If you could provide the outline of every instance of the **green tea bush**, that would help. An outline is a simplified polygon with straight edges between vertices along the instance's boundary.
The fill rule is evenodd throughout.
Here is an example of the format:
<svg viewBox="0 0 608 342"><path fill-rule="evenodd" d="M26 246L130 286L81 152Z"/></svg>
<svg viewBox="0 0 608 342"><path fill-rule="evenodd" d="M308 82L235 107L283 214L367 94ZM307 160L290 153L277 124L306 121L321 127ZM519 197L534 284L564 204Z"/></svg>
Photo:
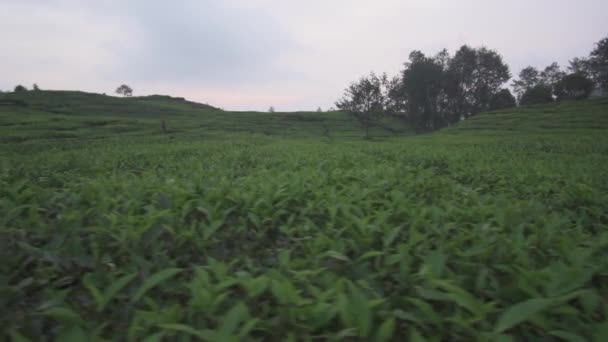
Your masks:
<svg viewBox="0 0 608 342"><path fill-rule="evenodd" d="M508 341L525 340L608 341L608 139L603 128L590 128L585 115L568 115L577 109L566 102L527 121L522 118L530 108L474 118L444 132L427 136L368 141L338 138L328 142L313 138L293 139L241 134L202 138L184 133L169 141L166 137L123 135L105 139L33 140L5 143L0 152L0 328L3 339L18 341L188 341L289 340L432 341ZM554 115L556 128L540 128L539 117ZM595 110L595 124L603 125L606 111ZM11 125L1 130L22 133Z"/></svg>

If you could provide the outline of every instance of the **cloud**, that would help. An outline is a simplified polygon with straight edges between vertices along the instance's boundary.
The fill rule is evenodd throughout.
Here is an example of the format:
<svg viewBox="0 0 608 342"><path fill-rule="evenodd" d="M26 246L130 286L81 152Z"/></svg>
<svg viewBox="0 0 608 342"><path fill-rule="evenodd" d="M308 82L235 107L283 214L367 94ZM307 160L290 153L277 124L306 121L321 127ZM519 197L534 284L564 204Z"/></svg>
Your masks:
<svg viewBox="0 0 608 342"><path fill-rule="evenodd" d="M3 77L0 81L0 87L9 88L20 82L26 85L36 82L42 85L54 85L79 89L99 89L99 84L103 82L103 76L114 71L118 61L108 47L122 39L122 23L112 18L98 16L94 13L63 1L39 1L29 0L10 2L0 0L0 40L2 44L2 51L0 55L0 73Z"/></svg>
<svg viewBox="0 0 608 342"><path fill-rule="evenodd" d="M223 86L232 83L253 83L285 77L286 71L279 62L281 55L295 46L276 19L268 15L261 9L233 6L229 2L184 0L177 5L173 2L157 1L130 1L122 9L123 19L132 22L134 32L128 32L131 36L131 46L118 46L115 53L124 59L123 73L135 81L179 81L189 83Z"/></svg>
<svg viewBox="0 0 608 342"><path fill-rule="evenodd" d="M461 44L484 45L499 50L515 75L528 64L541 67L555 61L565 65L570 58L587 55L594 43L607 34L604 15L608 10L606 0L548 0L528 1L460 0L456 1L424 0L315 0L303 1L265 0L184 0L172 2L159 0L102 0L94 1L60 0L0 0L0 39L3 45L0 54L0 89L7 89L18 83L39 83L42 88L75 89L109 93L119 84L125 82L131 85L137 94L162 93L181 96L231 109L252 109L265 110L272 104L279 110L300 110L331 107L349 82L371 71L397 73L413 49L432 54L445 47L454 52Z"/></svg>

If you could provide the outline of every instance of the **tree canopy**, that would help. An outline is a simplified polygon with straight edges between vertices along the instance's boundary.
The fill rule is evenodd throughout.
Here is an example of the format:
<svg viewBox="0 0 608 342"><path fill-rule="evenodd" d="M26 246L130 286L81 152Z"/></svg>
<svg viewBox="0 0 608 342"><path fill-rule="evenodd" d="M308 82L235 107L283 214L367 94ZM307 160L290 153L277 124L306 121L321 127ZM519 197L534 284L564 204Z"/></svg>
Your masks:
<svg viewBox="0 0 608 342"><path fill-rule="evenodd" d="M396 84L396 80L390 80L386 74L379 76L371 72L368 76L361 77L358 81L351 83L340 100L336 102L336 106L340 109L354 116L357 120L365 129L365 137L370 138L369 129L390 109L390 103L388 95Z"/></svg>
<svg viewBox="0 0 608 342"><path fill-rule="evenodd" d="M484 47L475 48L463 44L452 57L445 48L433 56L428 56L418 50L413 50L398 77L390 78L385 74L378 76L373 72L350 85L345 91L344 97L336 103L338 108L354 115L367 130L382 115L390 114L407 119L419 132L436 130L481 112L523 105L537 104L565 100L575 100L587 98L594 87L594 81L608 89L608 37L597 43L588 57L572 59L566 71L562 70L559 64L554 62L539 70L533 66L526 67L519 72L518 78L511 83L515 96L504 85L511 77L509 67L497 51Z"/></svg>
<svg viewBox="0 0 608 342"><path fill-rule="evenodd" d="M117 88L115 92L120 95L122 95L126 97L128 97L132 96L133 92L133 89L127 85L125 84L123 84Z"/></svg>
<svg viewBox="0 0 608 342"><path fill-rule="evenodd" d="M509 89L502 89L496 93L492 98L489 106L489 110L496 110L509 108L516 107L517 103L515 98Z"/></svg>
<svg viewBox="0 0 608 342"><path fill-rule="evenodd" d="M520 105L533 105L538 104L549 103L554 101L553 95L551 87L543 83L540 83L526 90L522 95L520 101Z"/></svg>
<svg viewBox="0 0 608 342"><path fill-rule="evenodd" d="M592 91L593 91L594 83L592 80L583 74L577 73L566 75L556 84L555 93L558 100L577 100L584 99L588 98Z"/></svg>
<svg viewBox="0 0 608 342"><path fill-rule="evenodd" d="M589 61L589 68L595 81L602 87L605 89L608 89L608 37L603 39L596 43L595 47L590 54Z"/></svg>

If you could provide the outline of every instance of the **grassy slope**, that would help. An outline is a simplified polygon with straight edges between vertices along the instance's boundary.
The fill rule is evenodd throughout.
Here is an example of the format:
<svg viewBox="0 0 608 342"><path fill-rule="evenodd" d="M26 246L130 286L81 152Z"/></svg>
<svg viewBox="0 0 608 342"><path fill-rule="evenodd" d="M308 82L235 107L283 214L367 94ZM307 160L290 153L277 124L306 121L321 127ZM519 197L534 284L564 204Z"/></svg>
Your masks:
<svg viewBox="0 0 608 342"><path fill-rule="evenodd" d="M134 111L129 119L120 112L109 116L83 112L56 114L75 126L71 139L41 139L36 135L58 130L48 115L29 107L22 112L3 111L1 132L28 138L4 143L0 152L0 260L0 324L6 333L41 340L40 335L140 339L150 336L171 339L196 335L204 339L228 340L228 335L282 341L291 334L302 339L395 339L424 337L431 340L537 340L548 337L604 341L608 335L608 182L608 104L603 100L524 108L481 115L438 133L416 137L398 137L371 142L351 139L362 134L342 113L328 113L335 139L320 138L318 123L293 118L295 114L233 113L185 110L179 115L184 125L169 138L158 131L158 116ZM89 120L137 120L144 122L142 130L118 134L99 126L82 128L82 121ZM188 126L197 121L214 127L213 132ZM6 126L21 119L31 123L22 126ZM298 138L285 140L287 126ZM113 292L108 291L122 279L127 283ZM114 138L90 140L90 134Z"/></svg>
<svg viewBox="0 0 608 342"><path fill-rule="evenodd" d="M31 92L0 94L0 127L11 127L3 130L4 136L0 138L0 142L11 142L47 139L72 139L111 137L119 135L144 136L150 137L161 135L161 122L164 120L169 131L175 135L202 138L222 137L227 133L241 133L288 137L313 137L323 135L327 126L330 136L356 138L362 135L362 130L352 118L341 112L323 113L304 112L296 113L227 112L205 105L160 96L121 98L77 92L53 91ZM402 135L411 133L409 127L398 120L385 119L381 124L392 128L393 132L377 127L371 132L376 136ZM28 106L2 105L2 101L20 101Z"/></svg>
<svg viewBox="0 0 608 342"><path fill-rule="evenodd" d="M473 117L444 132L452 133L473 134L487 132L510 134L575 134L585 131L602 134L608 127L608 116L606 112L608 105L608 99L597 99L588 101L570 101L556 104L529 106L492 112Z"/></svg>

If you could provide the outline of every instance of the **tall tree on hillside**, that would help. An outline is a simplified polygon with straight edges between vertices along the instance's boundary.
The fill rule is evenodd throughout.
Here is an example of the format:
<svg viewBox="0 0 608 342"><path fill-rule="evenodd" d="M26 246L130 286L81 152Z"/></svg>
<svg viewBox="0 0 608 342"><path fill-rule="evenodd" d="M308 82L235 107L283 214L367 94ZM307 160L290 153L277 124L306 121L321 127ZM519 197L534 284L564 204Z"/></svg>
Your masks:
<svg viewBox="0 0 608 342"><path fill-rule="evenodd" d="M608 37L603 39L596 43L595 47L590 54L589 61L589 68L591 71L593 79L602 87L605 89L608 89Z"/></svg>
<svg viewBox="0 0 608 342"><path fill-rule="evenodd" d="M34 82L32 90L33 89L35 91L40 91L40 90L39 86L35 83Z"/></svg>
<svg viewBox="0 0 608 342"><path fill-rule="evenodd" d="M591 77L592 72L591 74L589 59L577 57L569 61L568 71L573 74L583 75L583 76L587 77Z"/></svg>
<svg viewBox="0 0 608 342"><path fill-rule="evenodd" d="M553 95L553 91L551 87L543 83L540 83L526 90L522 95L520 99L520 105L532 105L539 104L550 103L554 101Z"/></svg>
<svg viewBox="0 0 608 342"><path fill-rule="evenodd" d="M407 115L411 123L420 131L428 131L440 128L446 126L448 122L444 115L445 103L445 94L443 85L445 71L441 61L436 59L427 57L420 51L413 51L409 57L409 62L405 63L405 68L402 73L402 98L406 99L405 104Z"/></svg>
<svg viewBox="0 0 608 342"><path fill-rule="evenodd" d="M385 74L383 74L383 85L382 89L385 102L385 113L393 115L402 115L405 111L407 101L407 97L405 95L404 97L402 80L399 76L389 77Z"/></svg>
<svg viewBox="0 0 608 342"><path fill-rule="evenodd" d="M14 88L14 92L24 92L28 91L26 87L22 85L18 85Z"/></svg>
<svg viewBox="0 0 608 342"><path fill-rule="evenodd" d="M526 104L551 102L556 95L556 86L566 74L555 61L539 72L536 68L529 66L520 71L518 80L513 81L512 85L521 102L525 94L526 100L521 103ZM550 102L547 96L546 98L547 88L552 98Z"/></svg>
<svg viewBox="0 0 608 342"><path fill-rule="evenodd" d="M449 101L450 122L454 122L472 112L472 104L474 100L472 93L473 86L475 82L474 71L475 71L477 55L475 49L469 47L464 44L456 53L453 59L450 60L447 66L447 71L444 76L444 85Z"/></svg>
<svg viewBox="0 0 608 342"><path fill-rule="evenodd" d="M353 82L345 91L343 97L335 104L339 109L344 111L353 116L365 130L365 138L370 139L369 129L388 111L388 103L387 96L388 92L389 80L385 73L380 77L374 73L370 73L370 75L365 77L360 78L358 82Z"/></svg>
<svg viewBox="0 0 608 342"><path fill-rule="evenodd" d="M515 107L517 104L515 97L512 94L509 89L502 89L496 93L492 98L489 106L489 110L496 110L510 108Z"/></svg>
<svg viewBox="0 0 608 342"><path fill-rule="evenodd" d="M534 87L540 83L540 74L538 70L532 66L528 66L520 71L518 79L513 81L512 84L514 91L520 99L526 91Z"/></svg>
<svg viewBox="0 0 608 342"><path fill-rule="evenodd" d="M511 76L508 65L503 61L502 56L495 51L483 47L475 49L464 44L456 53L449 63L449 67L447 75L447 90L456 112L461 115L469 116L489 109L493 96L499 92L500 88Z"/></svg>
<svg viewBox="0 0 608 342"><path fill-rule="evenodd" d="M593 90L594 82L589 78L583 74L578 73L574 73L564 76L555 86L555 95L558 100L580 100L588 98Z"/></svg>
<svg viewBox="0 0 608 342"><path fill-rule="evenodd" d="M133 92L133 89L127 85L125 84L123 84L117 88L115 92L120 95L123 95L124 97L128 97L132 96Z"/></svg>
<svg viewBox="0 0 608 342"><path fill-rule="evenodd" d="M496 51L482 47L477 50L477 64L475 75L477 80L474 93L476 102L474 109L474 113L488 110L492 97L498 93L502 87L511 77L509 66L505 63L501 55Z"/></svg>
<svg viewBox="0 0 608 342"><path fill-rule="evenodd" d="M556 87L558 83L566 74L566 73L562 71L558 63L554 62L546 67L540 74L540 82L547 86L551 89L552 93L555 97L556 91Z"/></svg>

